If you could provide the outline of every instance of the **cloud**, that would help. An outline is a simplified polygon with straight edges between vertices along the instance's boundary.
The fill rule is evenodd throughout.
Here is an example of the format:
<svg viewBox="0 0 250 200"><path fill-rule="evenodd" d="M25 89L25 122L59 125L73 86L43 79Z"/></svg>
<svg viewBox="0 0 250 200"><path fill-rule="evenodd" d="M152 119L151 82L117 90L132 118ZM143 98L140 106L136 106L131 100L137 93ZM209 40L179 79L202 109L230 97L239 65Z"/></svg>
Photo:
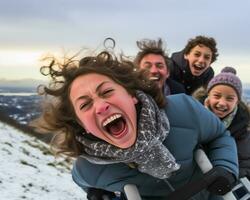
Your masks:
<svg viewBox="0 0 250 200"><path fill-rule="evenodd" d="M80 40L81 36L93 41L105 35L113 33L123 40L131 38L135 39L147 36L157 36L164 37L177 43L177 45L180 40L185 42L188 38L200 33L204 34L213 35L219 38L226 37L232 35L242 41L245 35L249 35L250 26L248 14L249 2L239 3L238 2L218 1L213 0L201 2L197 0L184 1L162 0L146 2L142 0L121 2L114 0L107 0L103 1L93 0L57 0L53 1L45 0L42 1L38 0L11 0L0 2L0 17L2 26L1 30L5 43L9 42L11 45L11 39L15 38L14 42L19 44L23 43L17 40L25 41L27 45L39 43L39 41L56 44L63 43L78 43L86 40Z"/></svg>
<svg viewBox="0 0 250 200"><path fill-rule="evenodd" d="M109 0L102 1L97 0L13 0L0 1L0 28L1 36L0 41L2 50L11 48L49 50L57 48L74 49L78 50L83 47L96 48L102 46L103 40L107 37L112 37L116 39L117 47L130 54L135 54L137 49L134 41L144 38L151 38L153 39L161 37L166 40L168 49L170 49L170 53L182 49L188 40L188 39L197 35L205 35L213 37L217 40L219 52L223 52L229 56L248 54L250 53L250 17L249 13L250 1L202 0L191 0L187 1L165 0L148 1L142 0L129 0L125 1Z"/></svg>

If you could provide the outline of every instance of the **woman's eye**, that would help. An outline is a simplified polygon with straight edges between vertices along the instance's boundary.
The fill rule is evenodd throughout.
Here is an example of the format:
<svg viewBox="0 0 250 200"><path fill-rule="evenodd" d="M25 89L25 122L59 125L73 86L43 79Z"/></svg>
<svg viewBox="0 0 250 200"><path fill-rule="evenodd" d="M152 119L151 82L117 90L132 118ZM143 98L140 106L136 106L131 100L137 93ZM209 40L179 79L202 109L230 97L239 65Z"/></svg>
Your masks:
<svg viewBox="0 0 250 200"><path fill-rule="evenodd" d="M79 108L81 110L85 108L86 106L86 104L81 104Z"/></svg>
<svg viewBox="0 0 250 200"><path fill-rule="evenodd" d="M102 93L103 96L108 95L113 91L115 90L112 89L106 89L108 90L104 90Z"/></svg>
<svg viewBox="0 0 250 200"><path fill-rule="evenodd" d="M84 102L86 103L82 103L79 108L81 110L86 109L90 106L90 102Z"/></svg>

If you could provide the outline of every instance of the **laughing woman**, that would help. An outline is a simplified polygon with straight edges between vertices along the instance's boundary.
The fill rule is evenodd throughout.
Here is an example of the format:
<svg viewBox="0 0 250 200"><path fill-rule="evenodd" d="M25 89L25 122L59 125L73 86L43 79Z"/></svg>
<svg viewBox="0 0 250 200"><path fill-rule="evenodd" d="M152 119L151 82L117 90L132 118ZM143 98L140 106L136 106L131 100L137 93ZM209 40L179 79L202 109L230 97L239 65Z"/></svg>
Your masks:
<svg viewBox="0 0 250 200"><path fill-rule="evenodd" d="M70 60L68 63L56 66L54 60L48 67L43 67L41 71L51 76L52 84L40 91L51 99L37 123L40 128L47 131L56 133L51 145L57 154L62 153L76 158L72 172L73 179L84 191L91 187L102 189L112 192L118 191L122 193L125 185L129 183L136 184L143 199L164 199L175 189L199 177L201 173L194 160L194 151L202 144L208 145L208 155L214 167L222 170L225 175L226 181L225 185L218 184L196 195L194 199L209 199L210 193L219 194L223 191L227 192L229 188L225 189L235 181L238 175L237 155L235 142L219 119L191 97L183 94L164 98L156 85L145 78L145 74L135 71L132 62L119 59L107 52L102 52L96 56L87 56L80 60L79 64L74 64Z"/></svg>

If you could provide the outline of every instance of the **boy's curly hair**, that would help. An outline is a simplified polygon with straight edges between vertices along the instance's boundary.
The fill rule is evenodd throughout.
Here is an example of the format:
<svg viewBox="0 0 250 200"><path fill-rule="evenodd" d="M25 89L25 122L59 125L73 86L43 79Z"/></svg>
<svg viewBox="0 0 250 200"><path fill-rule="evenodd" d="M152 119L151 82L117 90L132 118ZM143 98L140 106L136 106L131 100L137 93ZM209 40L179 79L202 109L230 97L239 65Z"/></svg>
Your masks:
<svg viewBox="0 0 250 200"><path fill-rule="evenodd" d="M184 51L184 54L189 54L192 49L196 46L199 45L203 45L211 49L212 53L212 57L211 62L212 63L216 61L219 54L216 46L217 44L214 38L210 37L203 36L199 35L194 38L191 38L188 42L183 51Z"/></svg>

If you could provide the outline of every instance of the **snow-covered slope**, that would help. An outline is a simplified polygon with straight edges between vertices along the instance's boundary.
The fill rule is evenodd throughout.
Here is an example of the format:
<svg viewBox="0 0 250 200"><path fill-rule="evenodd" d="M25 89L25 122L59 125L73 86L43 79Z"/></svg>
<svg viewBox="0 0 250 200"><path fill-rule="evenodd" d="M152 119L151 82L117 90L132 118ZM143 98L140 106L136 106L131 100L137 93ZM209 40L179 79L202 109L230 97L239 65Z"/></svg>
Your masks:
<svg viewBox="0 0 250 200"><path fill-rule="evenodd" d="M7 125L0 122L0 200L19 200L23 199L28 200L86 200L86 195L72 180L70 170L71 165L66 163L63 158L55 160L54 156L51 155L48 150L48 146L40 141L21 132Z"/></svg>

